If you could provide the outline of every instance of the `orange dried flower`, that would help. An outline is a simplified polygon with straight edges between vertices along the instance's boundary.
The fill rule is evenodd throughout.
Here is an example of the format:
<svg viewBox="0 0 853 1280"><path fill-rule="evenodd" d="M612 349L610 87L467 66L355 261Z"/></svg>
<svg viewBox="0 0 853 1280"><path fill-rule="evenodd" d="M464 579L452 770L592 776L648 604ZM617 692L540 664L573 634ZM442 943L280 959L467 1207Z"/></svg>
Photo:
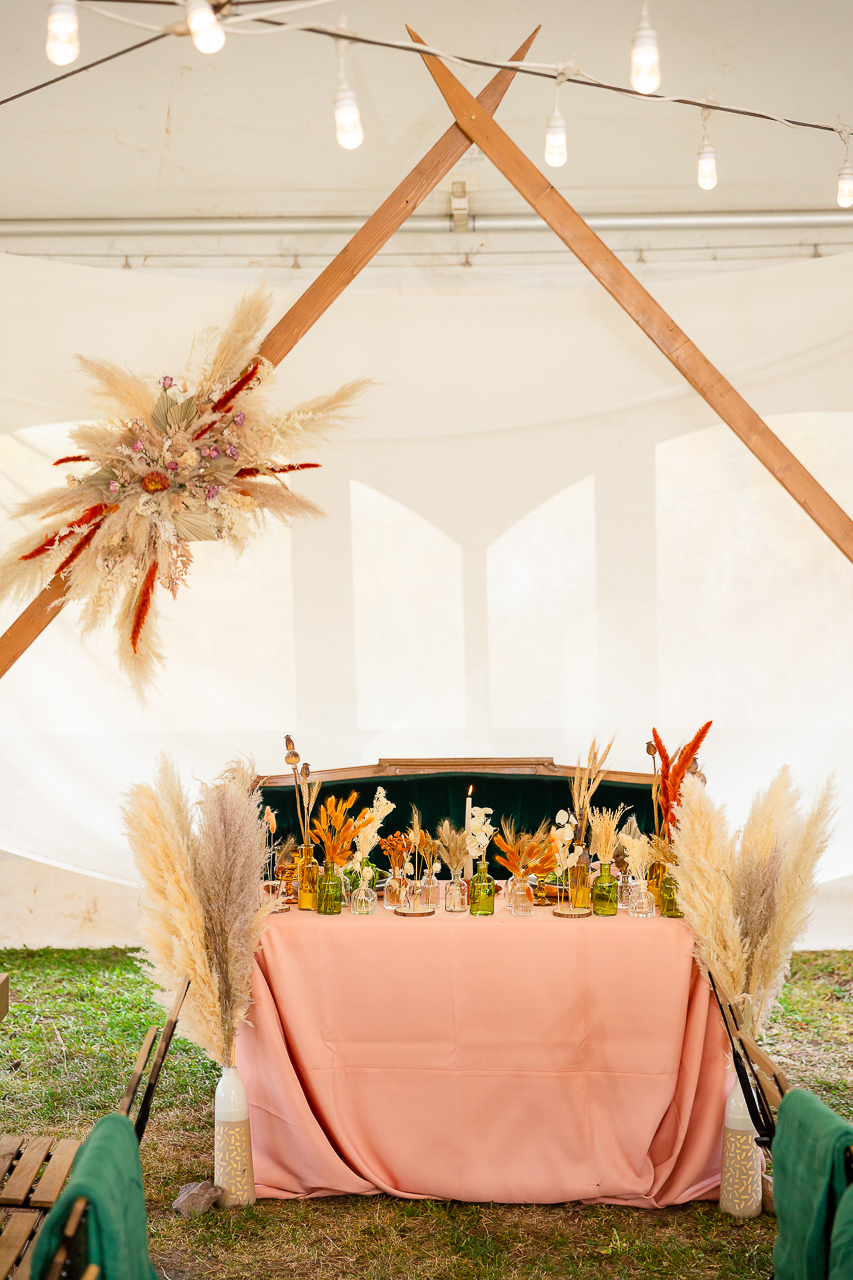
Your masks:
<svg viewBox="0 0 853 1280"><path fill-rule="evenodd" d="M149 493L155 493L169 489L169 480L167 476L161 472L156 471L152 471L145 476L141 483L144 490Z"/></svg>

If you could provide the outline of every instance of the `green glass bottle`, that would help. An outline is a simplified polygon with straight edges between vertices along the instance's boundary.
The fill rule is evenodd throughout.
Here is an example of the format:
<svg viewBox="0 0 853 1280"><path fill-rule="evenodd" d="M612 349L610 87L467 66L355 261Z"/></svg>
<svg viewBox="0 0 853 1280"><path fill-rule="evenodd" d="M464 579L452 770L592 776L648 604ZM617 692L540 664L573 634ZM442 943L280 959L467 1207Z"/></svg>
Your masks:
<svg viewBox="0 0 853 1280"><path fill-rule="evenodd" d="M479 863L477 871L470 884L469 905L470 914L481 916L494 915L495 882L489 873L487 863L485 859Z"/></svg>
<svg viewBox="0 0 853 1280"><path fill-rule="evenodd" d="M317 904L316 909L318 914L331 915L341 914L342 892L342 881L335 868L333 863L326 861L322 874L319 878L317 885Z"/></svg>
<svg viewBox="0 0 853 1280"><path fill-rule="evenodd" d="M661 882L660 893L661 916L667 918L683 918L683 914L679 908L677 898L677 882L671 874L667 874Z"/></svg>
<svg viewBox="0 0 853 1280"><path fill-rule="evenodd" d="M617 902L618 884L611 871L611 865L608 861L601 864L601 870L593 885L592 898L593 913L598 916L615 916L617 912Z"/></svg>

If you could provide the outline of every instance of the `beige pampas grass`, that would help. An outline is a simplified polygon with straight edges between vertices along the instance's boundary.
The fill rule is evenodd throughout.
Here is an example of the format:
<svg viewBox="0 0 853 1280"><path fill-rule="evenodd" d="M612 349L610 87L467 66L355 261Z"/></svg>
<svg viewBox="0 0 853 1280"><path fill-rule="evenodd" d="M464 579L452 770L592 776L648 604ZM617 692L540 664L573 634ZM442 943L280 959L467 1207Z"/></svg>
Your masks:
<svg viewBox="0 0 853 1280"><path fill-rule="evenodd" d="M800 814L800 796L785 766L766 790L756 793L744 830L731 835L723 808L714 806L700 780L689 775L684 778L673 843L678 865L671 870L678 883L678 902L696 942L697 958L724 986L741 1011L747 1032L758 1033L772 1009L788 971L793 945L809 919L818 863L828 843L835 807L833 779L827 781L808 814Z"/></svg>
<svg viewBox="0 0 853 1280"><path fill-rule="evenodd" d="M614 741L612 738L600 755L597 742L594 738L589 748L586 766L582 766L579 758L575 772L570 781L572 807L577 823L575 838L577 844L584 844L591 800L605 772L604 766Z"/></svg>
<svg viewBox="0 0 853 1280"><path fill-rule="evenodd" d="M154 785L138 784L131 788L123 811L128 840L144 884L143 916L149 951L159 978L166 988L174 988L185 974L192 981L181 1015L181 1032L208 1052L221 1066L233 1066L236 1032L247 1015L250 1002L252 964L266 917L275 904L259 905L266 853L260 794L250 789L255 767L246 761L233 761L213 786L203 786L196 806L191 806L171 758L161 755ZM169 1008L170 1000L164 993L162 1003Z"/></svg>

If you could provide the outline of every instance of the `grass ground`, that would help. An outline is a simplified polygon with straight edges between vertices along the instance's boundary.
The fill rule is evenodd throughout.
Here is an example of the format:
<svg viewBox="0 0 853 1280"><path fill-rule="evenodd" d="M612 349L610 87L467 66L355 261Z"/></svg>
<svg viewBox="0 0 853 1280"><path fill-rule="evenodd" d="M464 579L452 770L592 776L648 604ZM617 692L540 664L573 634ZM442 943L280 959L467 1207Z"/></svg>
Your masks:
<svg viewBox="0 0 853 1280"><path fill-rule="evenodd" d="M657 1211L566 1205L525 1206L347 1197L309 1201L262 1202L247 1210L217 1211L187 1222L169 1208L181 1184L213 1176L212 1098L217 1072L200 1051L178 1038L174 1040L142 1149L149 1213L151 1252L158 1274L169 1280L238 1280L255 1276L318 1280L336 1280L357 1275L367 1280L528 1280L550 1278L714 1277L724 1280L769 1276L776 1221L769 1216L738 1223L707 1202ZM0 971L11 971L12 1009L0 1028L0 1129L6 1133L85 1135L96 1119L117 1105L146 1025L163 1020L138 957L127 951L0 951ZM791 979L765 1039L793 1083L809 1086L840 1114L853 1118L853 952L826 952L795 955Z"/></svg>

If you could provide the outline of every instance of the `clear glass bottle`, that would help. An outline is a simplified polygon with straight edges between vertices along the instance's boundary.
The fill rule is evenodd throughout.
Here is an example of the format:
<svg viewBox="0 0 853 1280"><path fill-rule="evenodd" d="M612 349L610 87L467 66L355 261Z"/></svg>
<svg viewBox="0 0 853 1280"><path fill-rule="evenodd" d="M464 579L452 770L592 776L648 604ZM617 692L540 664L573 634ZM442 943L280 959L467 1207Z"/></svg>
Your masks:
<svg viewBox="0 0 853 1280"><path fill-rule="evenodd" d="M434 873L428 871L422 879L420 883L420 892L419 899L422 905L438 909L441 901L441 886Z"/></svg>
<svg viewBox="0 0 853 1280"><path fill-rule="evenodd" d="M592 899L593 914L600 916L615 916L617 912L617 906L618 884L611 871L611 865L608 861L601 864L601 869L593 884Z"/></svg>
<svg viewBox="0 0 853 1280"><path fill-rule="evenodd" d="M629 906L630 892L636 882L633 879L626 868L622 871L619 883L617 902L618 909L622 909L627 910Z"/></svg>
<svg viewBox="0 0 853 1280"><path fill-rule="evenodd" d="M495 897L495 881L488 871L488 865L484 858L478 865L476 873L471 881L469 897L470 903L469 909L470 913L478 916L488 916L494 914Z"/></svg>
<svg viewBox="0 0 853 1280"><path fill-rule="evenodd" d="M467 912L469 903L468 886L465 880L461 876L461 870L451 872L451 879L445 884L444 908L445 912L454 913Z"/></svg>
<svg viewBox="0 0 853 1280"><path fill-rule="evenodd" d="M648 889L646 880L636 880L630 891L628 911L631 917L643 918L654 917L656 913L656 907L654 897Z"/></svg>
<svg viewBox="0 0 853 1280"><path fill-rule="evenodd" d="M532 916L534 912L534 892L527 875L514 877L512 887L510 891L508 905L513 916Z"/></svg>
<svg viewBox="0 0 853 1280"><path fill-rule="evenodd" d="M313 855L313 850L311 846L303 846L299 849L301 854L298 878L298 909L303 910L316 910L317 904L317 887L320 874L320 867Z"/></svg>
<svg viewBox="0 0 853 1280"><path fill-rule="evenodd" d="M683 918L683 914L678 907L677 893L678 887L677 882L671 874L667 874L661 882L660 893L660 915L665 918Z"/></svg>
<svg viewBox="0 0 853 1280"><path fill-rule="evenodd" d="M324 865L323 871L317 882L316 903L317 914L332 915L341 914L342 894L342 880L335 865L327 860Z"/></svg>
<svg viewBox="0 0 853 1280"><path fill-rule="evenodd" d="M395 910L403 904L406 898L406 882L401 873L398 875L393 873L384 886L383 895L383 904L386 910Z"/></svg>
<svg viewBox="0 0 853 1280"><path fill-rule="evenodd" d="M378 896L376 892L367 882L360 884L352 893L350 903L350 910L352 914L363 916L376 914L378 903Z"/></svg>

